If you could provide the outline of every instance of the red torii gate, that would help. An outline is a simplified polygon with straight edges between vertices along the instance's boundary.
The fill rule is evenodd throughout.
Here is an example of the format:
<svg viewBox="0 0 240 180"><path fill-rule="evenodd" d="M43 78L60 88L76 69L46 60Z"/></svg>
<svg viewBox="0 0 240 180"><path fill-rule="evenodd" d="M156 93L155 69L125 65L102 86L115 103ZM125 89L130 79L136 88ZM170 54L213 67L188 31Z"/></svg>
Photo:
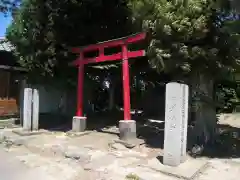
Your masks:
<svg viewBox="0 0 240 180"><path fill-rule="evenodd" d="M120 138L123 139L136 137L136 126L135 121L131 120L130 103L129 68L128 59L142 56L146 55L144 50L132 51L128 51L128 45L146 39L146 33L139 33L130 36L112 40L99 43L83 47L77 48L72 48L72 52L79 54L79 57L73 62L71 64L78 67L78 78L77 101L77 110L76 115L73 119L73 131L84 131L86 127L86 117L83 117L83 98L84 66L85 64L96 63L118 60L123 60L122 67L123 86L124 108L124 121L120 121L119 127L120 133ZM104 48L109 48L118 47L121 46L121 52L110 55L104 55ZM93 51L99 51L99 56L92 58L88 58L84 57L84 53Z"/></svg>

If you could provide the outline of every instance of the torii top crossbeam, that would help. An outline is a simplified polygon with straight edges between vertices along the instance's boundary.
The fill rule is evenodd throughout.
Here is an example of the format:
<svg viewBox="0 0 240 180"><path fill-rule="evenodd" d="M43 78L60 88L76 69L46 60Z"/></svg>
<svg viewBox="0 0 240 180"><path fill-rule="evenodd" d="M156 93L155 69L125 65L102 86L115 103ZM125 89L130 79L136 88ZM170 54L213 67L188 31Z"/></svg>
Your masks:
<svg viewBox="0 0 240 180"><path fill-rule="evenodd" d="M98 50L99 52L99 56L94 58L85 58L81 60L79 55L79 58L73 62L74 65L78 65L81 63L85 64L102 62L122 59L122 53L118 53L110 55L104 55L104 48L111 48L119 46L128 45L145 39L146 35L146 33L139 33L129 36L120 38L102 42L95 44L90 45L77 48L72 48L72 52L75 53L84 54L84 53ZM144 50L138 50L140 51L136 51L128 52L128 58L133 58L141 56L144 56L145 52Z"/></svg>
<svg viewBox="0 0 240 180"><path fill-rule="evenodd" d="M124 108L124 120L131 120L130 111L130 97L129 76L129 72L128 59L142 56L146 55L144 50L132 51L128 51L127 45L143 40L146 38L146 33L139 33L133 35L99 43L82 47L76 48L72 48L72 52L75 53L79 54L79 57L73 62L71 64L76 66L79 68L78 79L78 89L77 93L78 97L77 102L77 111L76 116L79 117L83 117L83 91L84 69L84 65L86 64L93 63L97 63L109 61L119 60L123 60L122 66L123 78L123 86ZM104 51L106 47L107 48L111 48L118 47L120 46L121 48L121 52L109 55L105 55ZM97 56L93 58L89 58L85 57L85 53L87 52L91 52L92 51L99 51L98 56Z"/></svg>

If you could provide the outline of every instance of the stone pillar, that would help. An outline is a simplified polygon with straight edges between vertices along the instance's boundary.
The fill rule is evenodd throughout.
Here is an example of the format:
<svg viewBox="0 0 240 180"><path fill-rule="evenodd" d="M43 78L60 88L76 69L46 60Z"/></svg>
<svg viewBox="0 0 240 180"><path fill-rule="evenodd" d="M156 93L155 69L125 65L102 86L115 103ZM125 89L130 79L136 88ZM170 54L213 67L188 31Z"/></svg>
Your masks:
<svg viewBox="0 0 240 180"><path fill-rule="evenodd" d="M37 131L39 128L39 90L37 89L33 89L33 100L32 109L33 107L32 111L33 115L32 113L32 130L33 130Z"/></svg>
<svg viewBox="0 0 240 180"><path fill-rule="evenodd" d="M39 92L37 89L29 88L24 88L24 91L22 99L23 102L22 115L21 115L23 119L23 130L28 131L34 130L38 130L39 128Z"/></svg>
<svg viewBox="0 0 240 180"><path fill-rule="evenodd" d="M184 162L187 158L187 133L188 127L189 105L189 89L188 85L182 84L183 85L182 108L182 133L181 140L182 144L181 149L181 162Z"/></svg>
<svg viewBox="0 0 240 180"><path fill-rule="evenodd" d="M130 80L129 73L128 52L127 46L125 43L122 47L122 60L123 58L122 67L122 71L123 89L124 115L124 120L119 121L119 125L120 137L121 140L128 141L136 138L136 122L133 120L131 120L131 113L130 94L130 85L129 78Z"/></svg>
<svg viewBox="0 0 240 180"><path fill-rule="evenodd" d="M164 147L164 151L163 164L171 166L177 166L184 162L186 158L187 139L188 117L188 97L189 91L188 86L183 84L177 83L169 83L166 85L165 116L165 124Z"/></svg>
<svg viewBox="0 0 240 180"><path fill-rule="evenodd" d="M86 128L86 122L87 124L86 120L87 118L85 117L75 116L73 117L72 126L72 131L75 132L84 132Z"/></svg>
<svg viewBox="0 0 240 180"><path fill-rule="evenodd" d="M32 89L30 88L25 88L24 91L24 95L23 112L23 129L27 131L30 131L32 127L31 125L32 123Z"/></svg>

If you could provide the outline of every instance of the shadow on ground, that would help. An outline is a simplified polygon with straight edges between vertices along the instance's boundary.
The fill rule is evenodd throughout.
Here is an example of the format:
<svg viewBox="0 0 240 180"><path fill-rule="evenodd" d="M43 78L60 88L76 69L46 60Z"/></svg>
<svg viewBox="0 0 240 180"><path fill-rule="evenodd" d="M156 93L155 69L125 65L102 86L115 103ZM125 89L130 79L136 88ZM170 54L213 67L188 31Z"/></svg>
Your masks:
<svg viewBox="0 0 240 180"><path fill-rule="evenodd" d="M144 140L147 147L156 148L158 148L163 149L164 141L164 122L162 121L157 121L153 122L147 117L143 118L145 119L144 124L139 124L139 127L137 131L138 135L138 139L139 138Z"/></svg>
<svg viewBox="0 0 240 180"><path fill-rule="evenodd" d="M219 133L213 145L210 146L205 148L201 156L203 156L211 158L239 158L240 156L240 128L233 127L229 125L218 125Z"/></svg>
<svg viewBox="0 0 240 180"><path fill-rule="evenodd" d="M41 113L39 116L39 128L41 129L45 129L51 131L69 131L71 128L72 117L64 115L57 113Z"/></svg>
<svg viewBox="0 0 240 180"><path fill-rule="evenodd" d="M137 126L137 138L140 139L144 140L145 144L149 147L154 148L158 148L162 149L163 148L164 136L164 122L159 120L158 120L154 122L150 121L150 119L157 119L157 117L143 116L145 115L139 114L133 114L132 117L136 122ZM121 111L115 111L113 112L109 112L96 114L92 116L89 116L88 125L88 129L91 130L95 130L99 132L107 133L112 134L119 134L118 130L115 130L114 127L118 127L119 121L123 119L123 112ZM163 119L165 118L160 118Z"/></svg>
<svg viewBox="0 0 240 180"><path fill-rule="evenodd" d="M51 131L64 131L62 132L70 131L72 128L72 116L69 116L58 113L41 113L39 117L39 128L41 129L45 129ZM121 117L122 116L120 112L111 112L113 113L105 112L106 113L99 112L101 113L89 114L87 117L87 130L93 130L100 131L104 128L108 128L112 126L118 125L118 121Z"/></svg>
<svg viewBox="0 0 240 180"><path fill-rule="evenodd" d="M217 128L218 128L218 132L219 132L214 142L211 146L206 146L202 152L199 156L201 157L216 158L240 158L240 128L234 127L227 125L219 124ZM144 139L145 142L148 147L157 148L163 149L164 145L164 122L160 123L145 123L145 126L141 128L138 130L139 138ZM192 141L191 136L192 138L192 128L193 127L189 126L188 133L188 147L187 147L189 154L195 156L195 155L191 153L193 147L191 141Z"/></svg>
<svg viewBox="0 0 240 180"><path fill-rule="evenodd" d="M164 134L164 122L152 122L148 121L149 117L144 116L135 114L137 115L132 115L132 119L136 120L137 124L137 137L144 140L147 146L155 148L163 148ZM123 112L118 110L110 112L100 112L87 115L87 130L93 130L104 133L114 134L118 135L119 133L117 128L119 123L119 120L123 119ZM57 113L47 113L45 114L40 114L39 121L39 129L45 129L51 131L61 131L65 132L71 130L72 126L72 117L67 116L65 115L61 115ZM156 119L155 117L151 117L152 119Z"/></svg>
<svg viewBox="0 0 240 180"><path fill-rule="evenodd" d="M213 145L205 147L200 157L219 158L236 158L240 157L240 128L233 127L229 125L218 125L219 133ZM152 148L156 148L163 149L164 141L164 121L153 122L149 120L150 118L146 116L138 115L133 115L132 119L136 120L137 124L137 138L144 140L146 146ZM111 112L104 112L92 114L88 115L87 126L87 130L94 130L100 132L118 135L118 130L115 128L118 127L119 120L123 119L123 112L119 111L115 111ZM72 122L72 117L56 114L40 114L40 123L39 125L41 129L45 129L55 131L63 131L65 132L71 130ZM189 142L191 138L191 134L189 129L188 142ZM188 146L188 149L191 150L191 147ZM151 118L154 119L154 117Z"/></svg>

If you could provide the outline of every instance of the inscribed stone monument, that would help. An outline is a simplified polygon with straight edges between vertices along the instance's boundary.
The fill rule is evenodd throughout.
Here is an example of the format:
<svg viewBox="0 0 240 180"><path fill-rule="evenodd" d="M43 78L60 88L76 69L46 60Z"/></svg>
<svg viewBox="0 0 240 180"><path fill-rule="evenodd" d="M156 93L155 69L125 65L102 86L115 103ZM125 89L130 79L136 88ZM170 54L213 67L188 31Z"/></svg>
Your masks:
<svg viewBox="0 0 240 180"><path fill-rule="evenodd" d="M189 89L188 85L182 84L183 86L183 90L182 107L182 133L181 140L182 144L181 149L181 162L184 162L186 160L187 156L187 134L188 124L189 104Z"/></svg>
<svg viewBox="0 0 240 180"><path fill-rule="evenodd" d="M175 83L169 83L166 85L166 89L165 112L165 122L164 145L164 152L163 163L166 165L173 166L177 166L186 159L186 148L187 138L188 116L188 95L189 90L187 85L173 82Z"/></svg>

